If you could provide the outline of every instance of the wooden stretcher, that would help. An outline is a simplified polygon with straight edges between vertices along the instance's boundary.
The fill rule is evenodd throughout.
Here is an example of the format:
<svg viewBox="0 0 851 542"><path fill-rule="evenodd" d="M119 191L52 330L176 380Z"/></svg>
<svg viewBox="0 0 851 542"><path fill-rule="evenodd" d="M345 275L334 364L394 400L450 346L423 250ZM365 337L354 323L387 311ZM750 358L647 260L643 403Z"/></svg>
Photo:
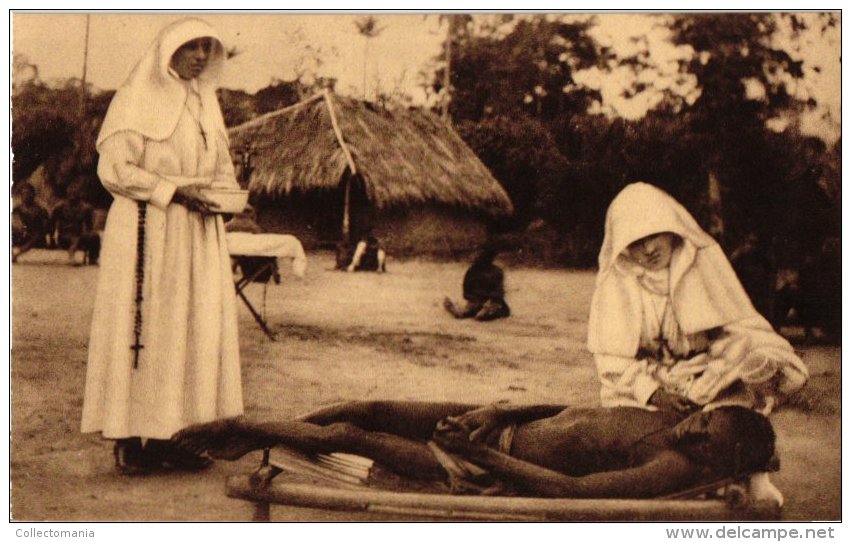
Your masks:
<svg viewBox="0 0 851 542"><path fill-rule="evenodd" d="M272 504L350 512L368 513L418 521L441 520L464 521L775 521L781 518L781 506L773 501L751 501L746 493L747 478L721 480L662 498L654 499L579 499L468 495L453 495L432 486L412 486L397 477L377 483L372 479L373 465L371 460L346 454L309 455L280 446L264 452L260 466L254 473L230 477L227 482L227 496L254 502L254 521L270 521Z"/></svg>

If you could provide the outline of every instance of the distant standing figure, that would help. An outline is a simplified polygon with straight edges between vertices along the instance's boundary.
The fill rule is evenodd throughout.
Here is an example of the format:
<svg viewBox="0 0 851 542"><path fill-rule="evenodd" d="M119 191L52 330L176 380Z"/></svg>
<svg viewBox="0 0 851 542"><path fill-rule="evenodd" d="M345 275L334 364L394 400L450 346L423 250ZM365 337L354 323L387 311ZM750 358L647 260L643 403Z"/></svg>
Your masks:
<svg viewBox="0 0 851 542"><path fill-rule="evenodd" d="M56 245L68 251L69 264L76 264L75 256L78 249L84 252L84 262L97 266L100 252L100 237L94 230L94 208L82 199L80 187L72 185L67 191L67 199L59 204L53 211L50 221L50 232L54 234Z"/></svg>
<svg viewBox="0 0 851 542"><path fill-rule="evenodd" d="M349 243L342 243L337 246L337 269L344 269L348 272L363 271L367 271L386 272L386 253L375 236L371 234L361 238L352 252Z"/></svg>
<svg viewBox="0 0 851 542"><path fill-rule="evenodd" d="M15 263L20 256L33 248L44 246L46 237L49 219L47 211L35 201L35 188L31 185L24 182L19 191L20 203L13 208L12 217L12 262Z"/></svg>
<svg viewBox="0 0 851 542"><path fill-rule="evenodd" d="M510 316L510 309L504 298L504 271L492 262L498 253L494 249L486 248L480 252L466 272L463 281L463 294L466 304L462 309L457 308L451 299L447 297L444 300L444 308L456 318L473 318L479 321L487 321Z"/></svg>

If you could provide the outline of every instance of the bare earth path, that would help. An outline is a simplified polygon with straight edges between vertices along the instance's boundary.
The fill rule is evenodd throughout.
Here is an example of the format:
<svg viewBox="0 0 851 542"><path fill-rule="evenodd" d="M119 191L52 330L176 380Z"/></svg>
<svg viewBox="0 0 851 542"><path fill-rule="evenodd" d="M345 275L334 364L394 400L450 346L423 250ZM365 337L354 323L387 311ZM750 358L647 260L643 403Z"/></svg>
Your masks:
<svg viewBox="0 0 851 542"><path fill-rule="evenodd" d="M440 306L443 294L458 298L465 264L418 261L390 262L388 275L330 272L333 263L329 254L311 254L307 278L299 281L284 269L284 282L263 292L262 285L250 285L247 294L267 315L280 340L269 342L240 303L240 332L246 411L252 417L291 417L340 400L377 399L449 400L484 403L503 399L524 403L547 402L597 404L597 385L592 360L583 345L586 319L593 285L593 272L508 268L508 300L514 313L510 319L485 324L451 319ZM88 331L98 268L66 266L63 252L34 251L12 268L12 431L11 451L12 517L19 521L245 521L251 518L251 505L224 497L225 476L250 470L259 459L254 453L235 463L221 462L200 474L163 474L141 478L119 477L112 469L111 445L97 436L79 434ZM805 347L800 351L813 373L810 393L795 406L778 412L773 419L778 432L782 470L774 478L787 500L783 518L797 520L840 520L840 362L839 347ZM364 520L368 517L293 508L277 507L272 518L279 521Z"/></svg>

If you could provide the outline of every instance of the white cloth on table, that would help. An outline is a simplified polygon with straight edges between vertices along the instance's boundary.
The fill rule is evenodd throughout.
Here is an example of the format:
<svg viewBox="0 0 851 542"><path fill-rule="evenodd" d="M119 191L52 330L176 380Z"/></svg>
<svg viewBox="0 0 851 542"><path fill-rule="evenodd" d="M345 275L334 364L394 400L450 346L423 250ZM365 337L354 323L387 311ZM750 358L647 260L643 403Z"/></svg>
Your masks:
<svg viewBox="0 0 851 542"><path fill-rule="evenodd" d="M228 250L231 256L243 256L272 257L277 258L279 267L283 265L285 259L292 259L292 271L298 278L303 278L307 267L307 258L301 242L295 236L287 234L253 233L245 232L228 232L226 236Z"/></svg>
<svg viewBox="0 0 851 542"><path fill-rule="evenodd" d="M214 122L219 113L202 111L219 105L203 99L196 84L178 80L167 68L172 52L163 43L176 47L195 38L209 36L209 28L195 20L183 25L172 25L150 50L139 66L149 66L158 59L159 80L170 76L169 88L179 90L180 108L164 138L157 139L144 132L159 123L146 124L122 108L133 107L133 100L118 97L130 84L135 105L153 116L159 115L161 103L143 101L145 84L140 84L138 66L112 102L99 142L99 179L114 197L105 225L95 306L92 321L81 428L83 432L101 431L105 438L141 437L163 439L191 424L240 415L243 411L235 294L221 215L202 215L170 202L177 186L191 185L237 187L226 135ZM137 202L147 202L145 228L141 344L137 369L133 367L134 319L136 310Z"/></svg>

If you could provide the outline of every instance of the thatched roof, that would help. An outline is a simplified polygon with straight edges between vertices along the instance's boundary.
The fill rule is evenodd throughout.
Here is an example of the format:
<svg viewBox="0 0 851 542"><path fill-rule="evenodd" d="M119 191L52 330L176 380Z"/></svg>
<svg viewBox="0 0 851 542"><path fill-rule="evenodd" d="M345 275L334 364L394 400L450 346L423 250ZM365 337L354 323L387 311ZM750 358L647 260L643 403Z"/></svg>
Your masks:
<svg viewBox="0 0 851 542"><path fill-rule="evenodd" d="M336 188L348 167L363 177L367 198L378 208L433 202L483 211L493 216L510 214L513 206L503 188L452 128L435 115L420 109L384 110L375 105L326 92L287 108L264 115L230 130L231 146L234 150L251 149L252 172L249 185L251 191L260 194L281 195L296 191Z"/></svg>

